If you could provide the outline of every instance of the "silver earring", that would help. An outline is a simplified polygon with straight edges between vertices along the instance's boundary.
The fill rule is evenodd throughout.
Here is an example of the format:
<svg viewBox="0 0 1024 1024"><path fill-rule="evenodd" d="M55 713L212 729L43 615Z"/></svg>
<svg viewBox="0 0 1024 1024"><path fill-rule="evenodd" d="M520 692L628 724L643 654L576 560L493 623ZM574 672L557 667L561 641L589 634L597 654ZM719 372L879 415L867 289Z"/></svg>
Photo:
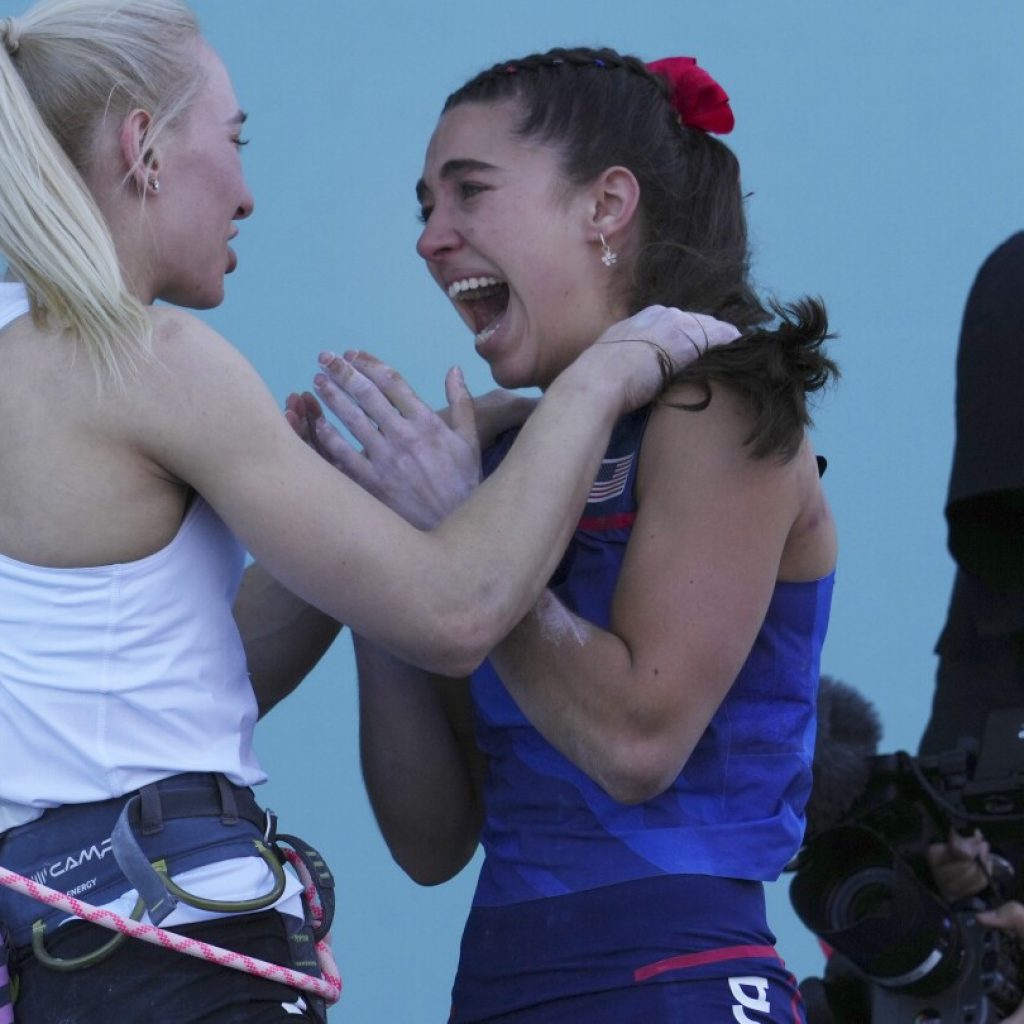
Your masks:
<svg viewBox="0 0 1024 1024"><path fill-rule="evenodd" d="M599 238L602 248L601 262L607 267L611 267L617 262L618 256L610 247L604 238L603 234L599 234Z"/></svg>
<svg viewBox="0 0 1024 1024"><path fill-rule="evenodd" d="M154 193L158 193L160 189L159 181L155 176L149 180L148 184Z"/></svg>

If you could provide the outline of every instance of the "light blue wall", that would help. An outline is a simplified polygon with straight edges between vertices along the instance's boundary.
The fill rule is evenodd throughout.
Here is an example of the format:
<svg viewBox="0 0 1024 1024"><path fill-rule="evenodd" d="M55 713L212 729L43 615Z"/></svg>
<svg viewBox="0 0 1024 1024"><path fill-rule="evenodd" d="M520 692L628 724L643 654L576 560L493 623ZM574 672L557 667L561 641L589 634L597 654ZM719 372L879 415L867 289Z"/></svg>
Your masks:
<svg viewBox="0 0 1024 1024"><path fill-rule="evenodd" d="M396 364L431 401L440 401L443 370L461 361L475 390L490 386L466 331L428 278L412 248L417 232L413 187L440 104L448 92L486 64L558 44L607 43L645 58L694 53L730 92L738 121L731 143L744 168L759 284L785 298L811 292L825 297L841 339L832 347L845 377L817 414L816 445L830 460L826 483L841 529L841 557L825 670L861 688L883 713L886 749L914 748L928 711L934 668L933 645L943 620L952 573L941 514L951 452L954 354L961 309L974 273L988 251L1022 224L1024 6L1015 0L906 0L895 2L622 0L519 0L515 3L299 0L197 0L195 5L209 38L225 58L250 121L245 158L258 209L235 245L241 261L224 306L208 317L253 360L278 398L309 383L319 348L365 347ZM340 884L333 944L347 985L332 1022L443 1022L462 920L470 895L473 871L439 890L419 890L390 861L363 796L357 763L354 677L349 644L343 639L311 679L259 729L259 750L273 777L263 794L281 815L282 826L320 844ZM821 958L790 910L783 884L770 894L781 951L798 977L818 971ZM22 7L3 0L0 15Z"/></svg>

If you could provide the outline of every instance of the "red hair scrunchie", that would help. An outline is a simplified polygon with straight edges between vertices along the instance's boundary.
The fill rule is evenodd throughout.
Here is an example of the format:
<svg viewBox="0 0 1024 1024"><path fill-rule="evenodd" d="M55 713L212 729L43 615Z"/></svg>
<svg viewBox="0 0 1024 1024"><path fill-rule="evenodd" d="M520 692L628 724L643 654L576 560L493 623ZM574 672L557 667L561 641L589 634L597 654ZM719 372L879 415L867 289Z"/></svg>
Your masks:
<svg viewBox="0 0 1024 1024"><path fill-rule="evenodd" d="M682 124L688 127L716 134L727 134L733 129L735 121L726 92L705 70L699 67L694 57L671 57L645 64L647 69L668 79L671 89L671 100L680 117Z"/></svg>

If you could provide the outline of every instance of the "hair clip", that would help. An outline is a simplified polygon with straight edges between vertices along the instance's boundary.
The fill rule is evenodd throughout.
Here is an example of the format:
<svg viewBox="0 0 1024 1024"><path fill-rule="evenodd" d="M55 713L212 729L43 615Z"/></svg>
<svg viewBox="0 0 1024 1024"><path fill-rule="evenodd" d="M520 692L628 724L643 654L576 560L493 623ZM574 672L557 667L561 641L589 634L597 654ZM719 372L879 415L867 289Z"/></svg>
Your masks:
<svg viewBox="0 0 1024 1024"><path fill-rule="evenodd" d="M718 83L703 69L698 66L695 57L673 57L652 62L645 65L649 71L667 78L670 85L670 99L680 118L682 124L687 127L717 134L727 134L734 128L735 120L729 102L729 97Z"/></svg>

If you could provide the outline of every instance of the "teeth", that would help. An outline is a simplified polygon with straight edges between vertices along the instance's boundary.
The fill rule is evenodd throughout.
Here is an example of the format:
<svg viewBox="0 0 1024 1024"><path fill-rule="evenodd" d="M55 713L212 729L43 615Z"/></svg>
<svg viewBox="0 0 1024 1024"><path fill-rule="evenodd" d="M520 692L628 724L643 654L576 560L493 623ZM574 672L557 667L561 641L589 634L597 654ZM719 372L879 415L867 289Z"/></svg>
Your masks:
<svg viewBox="0 0 1024 1024"><path fill-rule="evenodd" d="M500 318L476 335L475 342L479 344L485 343L496 331L501 324Z"/></svg>
<svg viewBox="0 0 1024 1024"><path fill-rule="evenodd" d="M501 285L502 281L495 277L471 277L451 283L448 287L447 292L450 299L454 300L460 297L465 298L469 297L466 293L479 291L483 289L489 289Z"/></svg>

